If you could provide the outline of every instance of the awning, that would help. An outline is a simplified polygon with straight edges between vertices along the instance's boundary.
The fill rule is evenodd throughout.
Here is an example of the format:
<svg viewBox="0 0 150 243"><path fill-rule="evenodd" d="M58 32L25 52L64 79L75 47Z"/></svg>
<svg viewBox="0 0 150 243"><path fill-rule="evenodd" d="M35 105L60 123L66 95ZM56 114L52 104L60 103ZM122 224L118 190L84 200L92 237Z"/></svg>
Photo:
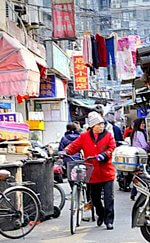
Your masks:
<svg viewBox="0 0 150 243"><path fill-rule="evenodd" d="M118 109L119 108L128 106L132 106L138 103L141 103L142 101L142 99L138 97L137 99L136 97L136 102L132 102L134 101L131 99L120 102L119 103L114 105L114 108Z"/></svg>
<svg viewBox="0 0 150 243"><path fill-rule="evenodd" d="M36 55L34 55L35 61L40 65L46 68L48 68L48 66L45 60L42 58Z"/></svg>
<svg viewBox="0 0 150 243"><path fill-rule="evenodd" d="M71 98L70 100L70 104L74 105L74 106L85 108L91 111L92 111L99 105L97 104L95 104L95 99L79 99ZM110 113L111 107L112 109L113 104L107 104L107 106L102 105L104 104L98 104L102 107L104 112L104 117L109 111Z"/></svg>
<svg viewBox="0 0 150 243"><path fill-rule="evenodd" d="M3 32L0 32L0 96L15 96L19 95L23 96L25 95L34 96L38 96L39 94L40 77L40 73L36 62L34 56L29 50L19 43L19 41L11 37L7 34Z"/></svg>

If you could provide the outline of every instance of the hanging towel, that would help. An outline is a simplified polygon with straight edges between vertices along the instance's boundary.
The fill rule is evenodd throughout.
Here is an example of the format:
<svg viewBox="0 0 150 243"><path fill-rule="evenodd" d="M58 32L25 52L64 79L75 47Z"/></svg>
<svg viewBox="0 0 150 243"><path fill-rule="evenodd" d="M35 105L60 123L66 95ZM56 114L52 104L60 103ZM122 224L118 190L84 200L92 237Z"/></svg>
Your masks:
<svg viewBox="0 0 150 243"><path fill-rule="evenodd" d="M84 64L89 67L92 67L92 49L91 38L90 34L84 34L83 37L83 56Z"/></svg>

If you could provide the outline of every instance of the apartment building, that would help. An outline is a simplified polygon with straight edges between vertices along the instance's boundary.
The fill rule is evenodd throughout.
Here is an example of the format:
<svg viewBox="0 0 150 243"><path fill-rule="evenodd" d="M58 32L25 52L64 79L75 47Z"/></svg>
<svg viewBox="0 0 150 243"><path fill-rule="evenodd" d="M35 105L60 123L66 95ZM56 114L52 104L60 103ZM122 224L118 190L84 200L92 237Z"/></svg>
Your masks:
<svg viewBox="0 0 150 243"><path fill-rule="evenodd" d="M89 0L82 1L76 0L76 26L78 35L82 35L83 32L88 30L93 34L99 32L106 35L112 32L117 32L119 36L125 36L131 34L135 34L139 35L143 38L147 38L147 42L149 40L150 30L150 23L149 25L150 17L150 0L97 0L87 1Z"/></svg>
<svg viewBox="0 0 150 243"><path fill-rule="evenodd" d="M43 132L43 142L46 143L57 140L57 134L63 135L68 119L68 109L66 87L67 80L70 80L69 65L69 59L65 52L58 45L52 41L51 34L51 2L44 0L0 0L1 3L0 8L0 37L2 35L7 36L15 46L21 48L34 57L33 58L34 66L36 69L38 78L36 81L33 71L30 77L29 81L37 82L37 91L36 95L30 95L29 99L26 101L22 98L22 103L18 103L16 98L19 92L10 93L14 96L13 101L16 104L12 105L17 109L15 111L23 113L24 120L27 120L30 116L30 112L44 112L45 116L44 117L45 130ZM18 90L22 81L27 82L23 78L19 80L17 72L16 73L16 79ZM13 69L11 73L8 66L6 66L6 72L8 68L10 73L7 77L8 83L11 82L11 78L14 74ZM5 96L4 89L0 88L0 96ZM54 84L46 85L41 85L42 82L51 82ZM47 77L43 77L45 68L47 71ZM27 57L23 57L22 64ZM31 63L30 56L27 63ZM2 81L4 77L0 76L0 81ZM17 59L14 58L14 59L18 65ZM28 73L31 70L24 70ZM30 85L33 82L29 82Z"/></svg>
<svg viewBox="0 0 150 243"><path fill-rule="evenodd" d="M112 0L111 3L111 8L110 10L112 18L112 23L111 28L112 30L117 32L120 36L132 34L136 34L141 36L143 38L147 38L150 34L150 27L149 23L150 19L150 0L133 0L135 1L129 0Z"/></svg>
<svg viewBox="0 0 150 243"><path fill-rule="evenodd" d="M95 0L91 0L93 1L88 0L84 0L80 1L81 0L77 0L75 1L76 5L76 23L77 35L80 36L81 36L83 32L88 30L89 31L93 34L97 33L96 32L108 33L108 30L111 26L111 17L108 13L108 11L110 7L110 0L99 0L101 1Z"/></svg>

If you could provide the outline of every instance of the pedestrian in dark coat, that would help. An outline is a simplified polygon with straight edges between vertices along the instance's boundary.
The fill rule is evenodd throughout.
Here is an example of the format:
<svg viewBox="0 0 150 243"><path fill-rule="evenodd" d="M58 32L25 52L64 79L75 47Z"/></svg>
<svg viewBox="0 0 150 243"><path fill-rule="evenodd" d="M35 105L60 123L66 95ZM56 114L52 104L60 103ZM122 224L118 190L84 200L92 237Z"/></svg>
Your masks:
<svg viewBox="0 0 150 243"><path fill-rule="evenodd" d="M95 159L89 161L89 163L93 163L94 169L92 173L91 178L89 182L91 187L91 196L93 204L96 209L96 213L98 217L97 222L97 226L101 226L103 222L104 222L108 230L113 229L114 211L114 189L115 169L112 163L112 153L116 146L115 141L110 132L105 129L104 123L104 119L97 112L93 111L88 114L88 120L90 129L87 132L81 133L79 137L73 142L64 149L69 154L74 154L82 150L85 158L89 156L95 156ZM104 188L104 206L102 205L101 198L101 192Z"/></svg>
<svg viewBox="0 0 150 243"><path fill-rule="evenodd" d="M67 123L66 130L67 130L64 135L61 139L61 141L60 141L58 150L61 151L63 151L66 146L67 146L79 137L80 133L79 130L78 132L74 123L69 123L68 125ZM73 158L77 160L81 159L80 153L77 153L73 155ZM67 158L64 158L64 162L66 166L66 162L71 159Z"/></svg>
<svg viewBox="0 0 150 243"><path fill-rule="evenodd" d="M115 116L114 112L110 112L107 114L107 118L109 122L112 126L113 127L114 137L116 144L116 146L120 146L121 145L121 141L123 141L123 135L121 130L115 123Z"/></svg>
<svg viewBox="0 0 150 243"><path fill-rule="evenodd" d="M66 146L67 146L79 137L80 133L79 130L78 132L74 123L68 123L66 127L66 131L63 137L62 137L60 142L59 145L58 151L63 151ZM67 176L67 162L71 160L70 159L66 157L65 156L63 160L64 166L64 175ZM81 160L81 153L79 152L77 153L72 156L73 158L73 159L77 160ZM71 188L71 190L73 186L73 182L69 180L68 179Z"/></svg>

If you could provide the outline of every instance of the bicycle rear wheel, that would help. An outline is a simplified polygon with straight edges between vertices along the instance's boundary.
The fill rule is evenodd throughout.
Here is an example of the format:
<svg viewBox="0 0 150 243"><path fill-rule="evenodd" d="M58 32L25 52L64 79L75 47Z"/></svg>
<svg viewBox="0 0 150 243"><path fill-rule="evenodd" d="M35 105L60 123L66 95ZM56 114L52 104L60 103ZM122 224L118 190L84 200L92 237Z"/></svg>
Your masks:
<svg viewBox="0 0 150 243"><path fill-rule="evenodd" d="M39 206L36 198L34 193L29 189L24 187L24 188L19 187L21 188L9 188L9 190L4 191L4 192L0 200L0 233L4 236L11 239L17 239L23 237L31 232L35 226L39 217Z"/></svg>
<svg viewBox="0 0 150 243"><path fill-rule="evenodd" d="M60 185L54 183L53 195L54 197L54 206L58 207L61 211L62 210L65 204L65 193L63 189Z"/></svg>
<svg viewBox="0 0 150 243"><path fill-rule="evenodd" d="M77 219L78 205L78 197L79 199L78 194L78 190L77 185L74 185L73 188L71 200L71 211L70 226L71 234L74 234L76 230L77 223Z"/></svg>

